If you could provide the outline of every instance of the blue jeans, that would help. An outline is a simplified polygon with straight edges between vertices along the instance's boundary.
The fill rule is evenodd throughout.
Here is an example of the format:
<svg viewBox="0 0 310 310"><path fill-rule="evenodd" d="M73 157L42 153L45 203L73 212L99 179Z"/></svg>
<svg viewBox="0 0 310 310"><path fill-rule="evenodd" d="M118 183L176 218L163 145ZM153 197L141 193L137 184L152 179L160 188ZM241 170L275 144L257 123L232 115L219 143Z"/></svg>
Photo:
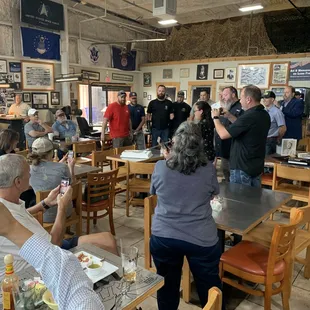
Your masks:
<svg viewBox="0 0 310 310"><path fill-rule="evenodd" d="M230 170L230 182L233 183L241 184L253 187L261 187L261 176L252 177L240 170Z"/></svg>
<svg viewBox="0 0 310 310"><path fill-rule="evenodd" d="M161 141L166 142L169 140L169 130L168 128L163 130L155 129L157 128L152 128L152 147L157 145L158 144L157 140L159 136L161 139Z"/></svg>
<svg viewBox="0 0 310 310"><path fill-rule="evenodd" d="M222 285L219 276L219 263L221 255L221 251L219 241L216 245L209 247L203 247L180 240L168 238L157 237L152 234L150 242L150 249L158 274L164 277L165 281L164 285L157 293L158 310L177 310L179 305L181 276L184 256L188 259L189 265L195 281L197 290L202 307L204 307L208 300L208 291L211 287L215 286L222 289ZM225 309L224 305L221 309Z"/></svg>

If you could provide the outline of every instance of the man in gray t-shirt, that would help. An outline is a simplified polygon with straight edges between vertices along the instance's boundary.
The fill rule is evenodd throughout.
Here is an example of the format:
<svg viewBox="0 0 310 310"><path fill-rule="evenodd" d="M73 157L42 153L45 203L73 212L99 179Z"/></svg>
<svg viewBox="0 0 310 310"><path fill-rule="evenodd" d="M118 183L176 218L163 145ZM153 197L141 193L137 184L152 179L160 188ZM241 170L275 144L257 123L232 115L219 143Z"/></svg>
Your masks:
<svg viewBox="0 0 310 310"><path fill-rule="evenodd" d="M28 142L28 147L31 148L34 141L39 137L47 137L48 133L52 133L53 132L52 128L45 124L41 122L41 121L38 116L38 112L37 110L32 108L28 111L28 115L30 119L30 121L24 126L24 130L27 142Z"/></svg>

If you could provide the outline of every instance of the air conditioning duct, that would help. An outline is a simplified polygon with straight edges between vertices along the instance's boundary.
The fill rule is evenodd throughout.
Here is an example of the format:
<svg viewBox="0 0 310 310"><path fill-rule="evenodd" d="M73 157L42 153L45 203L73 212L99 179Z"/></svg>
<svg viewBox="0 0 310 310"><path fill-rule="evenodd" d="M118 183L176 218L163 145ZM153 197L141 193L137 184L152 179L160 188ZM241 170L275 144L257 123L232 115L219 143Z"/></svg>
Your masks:
<svg viewBox="0 0 310 310"><path fill-rule="evenodd" d="M177 4L177 0L153 0L153 16L163 19L172 19L176 16Z"/></svg>

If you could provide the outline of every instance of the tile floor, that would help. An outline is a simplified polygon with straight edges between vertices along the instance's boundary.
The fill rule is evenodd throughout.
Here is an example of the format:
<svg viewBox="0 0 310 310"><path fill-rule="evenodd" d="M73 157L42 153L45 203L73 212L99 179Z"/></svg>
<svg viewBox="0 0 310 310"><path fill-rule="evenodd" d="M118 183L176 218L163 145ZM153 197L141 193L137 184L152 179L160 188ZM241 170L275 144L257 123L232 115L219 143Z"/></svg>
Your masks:
<svg viewBox="0 0 310 310"><path fill-rule="evenodd" d="M144 232L143 207L130 207L130 216L128 219L125 215L125 198L124 194L121 194L116 197L116 205L114 209L114 222L115 226L117 243L119 244L119 240L121 239L125 245L133 245L139 248L140 257L138 262L140 266L144 267L144 246L143 246ZM290 304L292 310L303 310L310 309L310 280L304 279L302 265L298 264L295 264L293 280L293 286ZM227 296L227 310L263 310L263 298L254 296L249 296L237 290L227 287L224 290ZM198 299L193 287L192 300L190 304L185 304L182 299L178 310L193 310L200 309ZM92 228L92 232L109 231L109 223L107 217L99 220L97 225ZM141 304L142 310L153 310L157 309L156 295L148 299ZM282 309L281 298L279 295L273 297L272 305L272 309ZM287 216L277 215L276 220L280 220L284 222L288 221Z"/></svg>

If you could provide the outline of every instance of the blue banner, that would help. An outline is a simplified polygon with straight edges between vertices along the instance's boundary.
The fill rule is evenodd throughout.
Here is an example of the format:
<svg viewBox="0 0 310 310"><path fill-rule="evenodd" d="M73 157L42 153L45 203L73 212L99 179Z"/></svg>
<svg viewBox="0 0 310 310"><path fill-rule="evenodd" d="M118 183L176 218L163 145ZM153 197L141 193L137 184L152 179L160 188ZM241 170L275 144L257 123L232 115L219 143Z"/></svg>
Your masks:
<svg viewBox="0 0 310 310"><path fill-rule="evenodd" d="M134 71L136 68L136 51L131 51L123 50L113 46L112 48L113 54L113 67L118 69L130 71Z"/></svg>
<svg viewBox="0 0 310 310"><path fill-rule="evenodd" d="M27 28L21 27L22 40L23 52L23 56L42 59L60 60L60 35L48 32Z"/></svg>
<svg viewBox="0 0 310 310"><path fill-rule="evenodd" d="M290 76L289 80L292 81L309 81L310 79L310 62L308 61L303 61L299 62L291 62L290 67Z"/></svg>

